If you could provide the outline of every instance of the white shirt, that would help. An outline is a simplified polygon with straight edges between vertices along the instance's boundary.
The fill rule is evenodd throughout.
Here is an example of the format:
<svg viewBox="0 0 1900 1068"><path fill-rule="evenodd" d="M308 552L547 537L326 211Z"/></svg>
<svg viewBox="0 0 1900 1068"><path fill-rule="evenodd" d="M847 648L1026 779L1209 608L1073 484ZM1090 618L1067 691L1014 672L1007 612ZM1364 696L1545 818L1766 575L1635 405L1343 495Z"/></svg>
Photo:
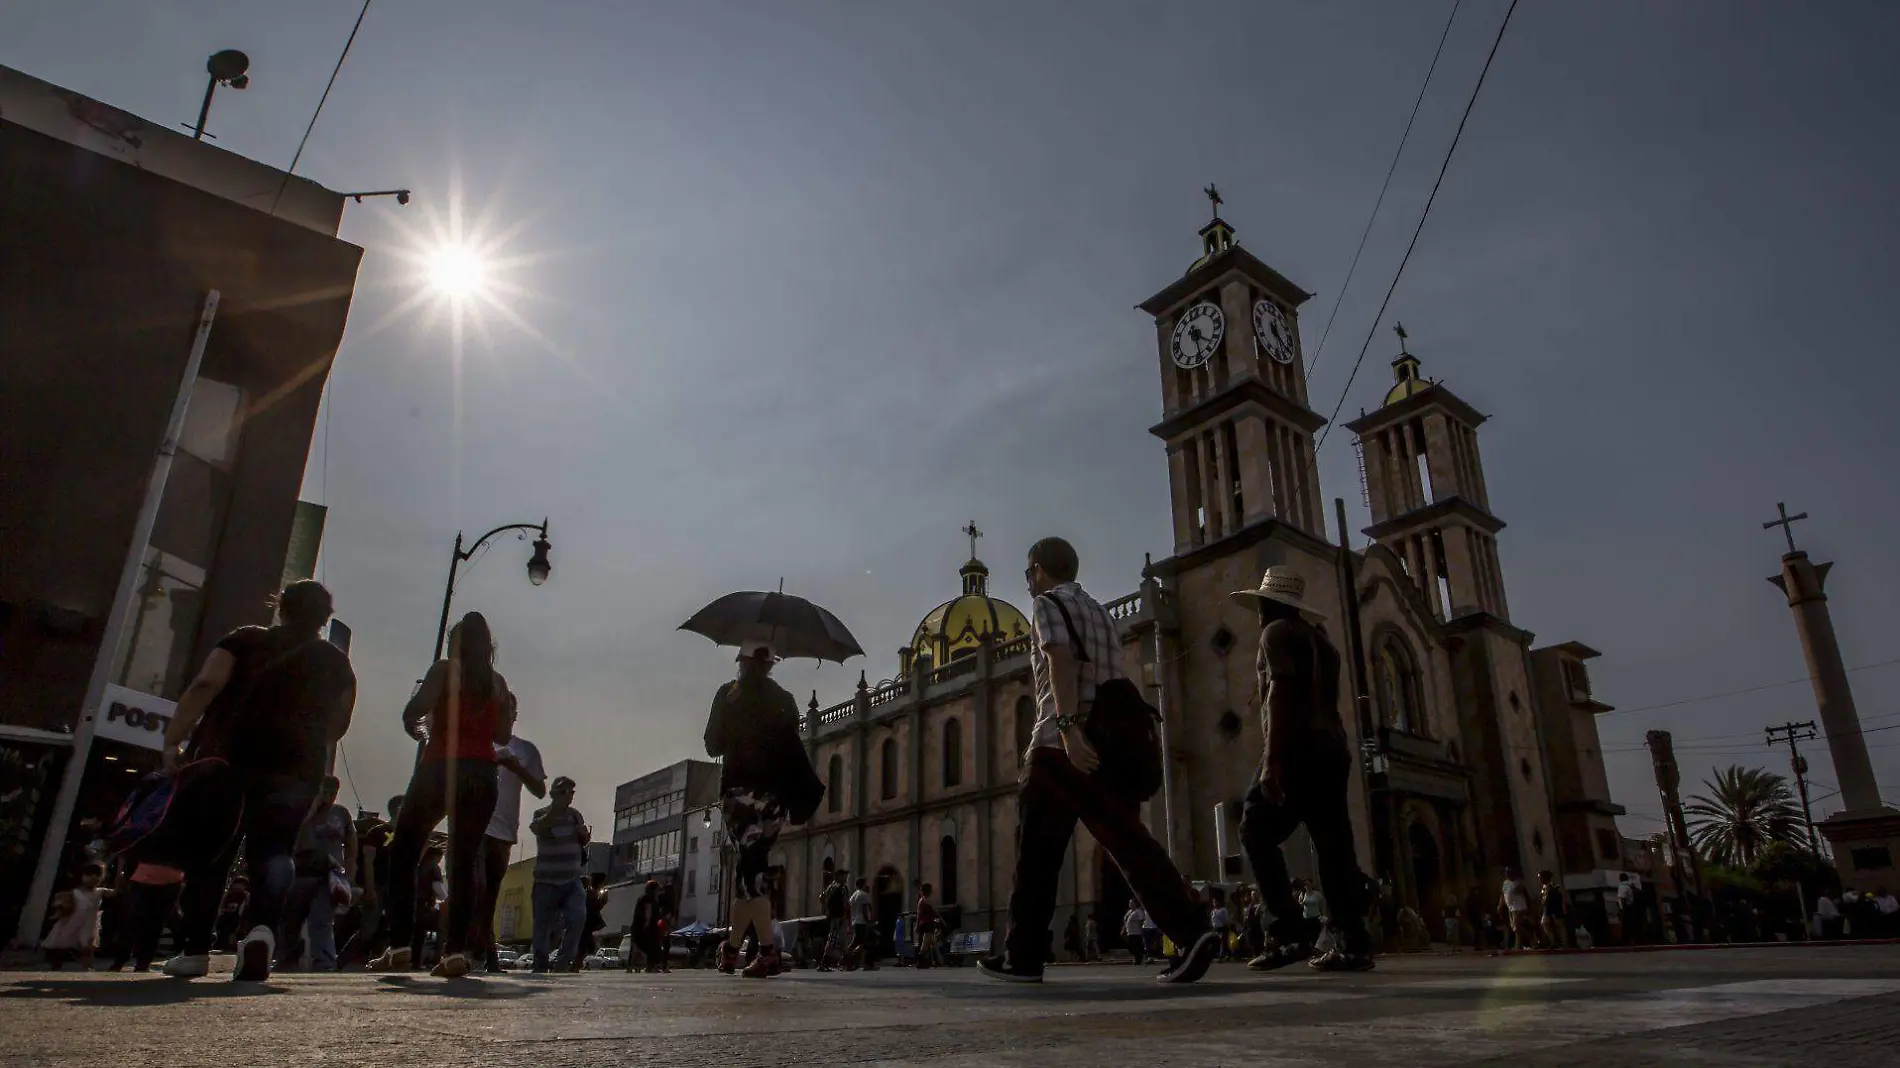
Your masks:
<svg viewBox="0 0 1900 1068"><path fill-rule="evenodd" d="M1617 898L1620 904L1627 905L1633 903L1634 891L1633 885L1627 882L1619 883L1617 891Z"/></svg>
<svg viewBox="0 0 1900 1068"><path fill-rule="evenodd" d="M1303 919L1319 919L1323 916L1324 908L1324 901L1322 893L1317 890L1309 890L1304 892L1300 899Z"/></svg>
<svg viewBox="0 0 1900 1068"><path fill-rule="evenodd" d="M1819 896L1816 901L1815 914L1820 917L1834 918L1840 915L1838 908L1832 900L1826 896Z"/></svg>
<svg viewBox="0 0 1900 1068"><path fill-rule="evenodd" d="M1509 911L1514 913L1528 911L1528 902L1520 883L1508 879L1503 882L1502 891Z"/></svg>
<svg viewBox="0 0 1900 1068"><path fill-rule="evenodd" d="M517 840L520 810L520 799L523 786L522 779L510 769L497 766L497 799L486 834L489 838L511 843ZM538 778L545 778L545 772L540 754L534 744L516 735L506 745L498 747L498 754L511 754L528 770Z"/></svg>
<svg viewBox="0 0 1900 1068"><path fill-rule="evenodd" d="M1213 928L1224 930L1228 926L1229 918L1228 911L1223 907L1217 907L1210 912L1210 923Z"/></svg>
<svg viewBox="0 0 1900 1068"><path fill-rule="evenodd" d="M1128 935L1138 935L1143 931L1146 920L1145 912L1138 908L1132 908L1125 916L1123 923L1123 934Z"/></svg>
<svg viewBox="0 0 1900 1068"><path fill-rule="evenodd" d="M868 925L872 923L872 903L870 895L865 890L855 890L849 898L848 903L853 922Z"/></svg>
<svg viewBox="0 0 1900 1068"><path fill-rule="evenodd" d="M1892 915L1900 911L1900 900L1891 894L1886 894L1876 898L1876 906L1881 915Z"/></svg>

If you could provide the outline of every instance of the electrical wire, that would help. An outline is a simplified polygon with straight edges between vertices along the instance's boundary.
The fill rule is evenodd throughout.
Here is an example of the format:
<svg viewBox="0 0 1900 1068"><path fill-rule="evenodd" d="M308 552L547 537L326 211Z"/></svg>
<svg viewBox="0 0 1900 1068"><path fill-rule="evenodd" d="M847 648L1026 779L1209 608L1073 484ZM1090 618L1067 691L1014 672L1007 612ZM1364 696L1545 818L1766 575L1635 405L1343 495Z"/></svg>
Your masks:
<svg viewBox="0 0 1900 1068"><path fill-rule="evenodd" d="M1461 4L1463 0L1455 0L1394 154L1390 165L1349 265L1345 278L1322 333L1313 357L1308 363L1305 376L1310 380L1325 350L1326 343L1344 301L1406 145Z"/></svg>
<svg viewBox="0 0 1900 1068"><path fill-rule="evenodd" d="M1498 51L1518 2L1511 0L1460 120L1411 239L1369 329L1364 343L1326 426L1315 445L1315 450L1322 446L1346 401L1366 354L1419 240L1430 212Z"/></svg>
<svg viewBox="0 0 1900 1068"><path fill-rule="evenodd" d="M1619 709L1604 713L1603 717L1642 713L1757 692L1794 684L1810 682L1811 676L1804 675L1796 678L1692 698L1626 709ZM1900 664L1900 658L1849 667L1844 670L1850 673Z"/></svg>
<svg viewBox="0 0 1900 1068"><path fill-rule="evenodd" d="M335 65L324 90L304 132L289 167L285 171L268 213L274 215L280 200L308 142L312 132L366 15L372 0L365 0Z"/></svg>

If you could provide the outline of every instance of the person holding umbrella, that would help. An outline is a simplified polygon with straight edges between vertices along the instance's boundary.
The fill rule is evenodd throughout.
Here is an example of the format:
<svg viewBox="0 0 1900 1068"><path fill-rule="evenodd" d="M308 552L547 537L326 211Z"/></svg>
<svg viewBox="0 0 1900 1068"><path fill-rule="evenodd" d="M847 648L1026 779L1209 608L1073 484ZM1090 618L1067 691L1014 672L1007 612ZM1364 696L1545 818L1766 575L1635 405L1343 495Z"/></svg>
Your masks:
<svg viewBox="0 0 1900 1068"><path fill-rule="evenodd" d="M863 651L848 629L829 610L781 592L737 592L714 600L679 628L740 649L736 679L721 686L713 699L704 738L708 756L723 759L721 778L724 828L736 856L726 890L731 900L729 934L721 952L720 971L734 972L747 929L753 929L761 952L743 974L760 979L780 970L778 942L773 934L769 873L771 851L784 822L805 823L815 811L826 790L812 766L800 734L797 702L769 673L783 655L841 662Z"/></svg>
<svg viewBox="0 0 1900 1068"><path fill-rule="evenodd" d="M713 700L704 738L708 755L724 760L721 777L724 827L736 854L728 892L731 898L729 934L721 952L720 971L733 972L747 928L754 929L761 951L742 974L759 979L779 971L779 951L773 937L768 871L770 853L788 816L796 823L808 819L825 790L810 762L799 734L797 701L769 675L778 659L766 643L748 643L739 655L737 679L720 687Z"/></svg>

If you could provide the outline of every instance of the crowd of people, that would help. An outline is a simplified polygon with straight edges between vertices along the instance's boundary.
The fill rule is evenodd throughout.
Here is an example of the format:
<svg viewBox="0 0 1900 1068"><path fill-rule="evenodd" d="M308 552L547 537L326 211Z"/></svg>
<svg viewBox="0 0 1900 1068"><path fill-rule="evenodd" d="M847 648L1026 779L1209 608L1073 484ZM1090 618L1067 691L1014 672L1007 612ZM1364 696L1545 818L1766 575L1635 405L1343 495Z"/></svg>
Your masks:
<svg viewBox="0 0 1900 1068"><path fill-rule="evenodd" d="M520 836L522 791L547 802L527 820L534 842L531 969L578 970L604 930L605 876L583 876L592 827L574 804L575 780L547 774L539 749L517 733L520 703L494 665L495 640L483 615L470 611L448 633L448 655L431 666L400 718L419 746L409 785L381 817L347 812L329 770L356 703L356 681L347 656L321 636L333 608L328 590L305 580L278 595L276 626L239 628L218 643L182 695L164 738L161 816L75 872L42 942L50 963L91 965L107 915L114 967L150 968L166 927L177 945L163 972L185 978L208 975L213 948L235 953L234 978L257 982L282 969L405 971L425 967L445 978L504 968L492 927L497 894ZM1371 970L1376 946L1430 946L1432 934L1412 910L1391 908L1390 886L1360 872L1347 800L1354 757L1339 713L1341 660L1296 568L1268 567L1256 588L1232 595L1257 613L1263 753L1242 805L1240 840L1257 882L1238 888L1192 886L1142 822L1130 758L1149 707L1122 673L1117 624L1077 582L1079 559L1068 541L1046 537L1029 549L1024 577L1033 598L1031 660L1037 712L1017 800L1019 826L1005 936L977 968L1001 982L1038 983L1054 958L1058 873L1080 822L1122 870L1135 901L1108 933L1140 962L1165 956L1162 983L1195 983L1216 960L1242 958L1257 972L1304 962L1323 973ZM707 754L721 761L720 795L730 861L723 890L730 921L716 958L720 971L765 979L786 967L769 858L782 827L809 820L825 793L800 733L797 701L771 677L779 658L771 641L740 642L736 676L715 692L703 737ZM1494 903L1476 891L1443 909L1444 942L1496 949L1588 947L1596 940L1553 873L1540 872L1535 885L1508 868ZM882 940L867 882L833 870L820 895L826 930L818 970L876 969ZM624 966L666 971L674 909L669 889L653 881L636 904ZM894 940L901 958L927 968L948 957L945 922L926 883ZM1900 929L1900 905L1885 891L1848 902L1818 901L1817 934ZM1075 961L1100 960L1105 942L1095 916L1070 916L1061 945ZM1627 880L1602 906L1619 914L1611 939L1641 938L1635 888ZM1317 882L1292 879L1281 847L1303 825L1317 859Z"/></svg>

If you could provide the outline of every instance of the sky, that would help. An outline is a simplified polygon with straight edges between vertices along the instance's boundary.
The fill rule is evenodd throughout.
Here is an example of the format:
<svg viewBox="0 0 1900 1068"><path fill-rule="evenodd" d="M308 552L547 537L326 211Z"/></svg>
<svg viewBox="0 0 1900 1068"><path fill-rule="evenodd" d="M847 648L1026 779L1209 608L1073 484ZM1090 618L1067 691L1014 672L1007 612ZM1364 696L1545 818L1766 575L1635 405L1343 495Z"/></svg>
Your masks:
<svg viewBox="0 0 1900 1068"><path fill-rule="evenodd" d="M1134 590L1145 555L1171 550L1154 327L1134 306L1179 277L1196 255L1212 181L1244 246L1315 295L1300 319L1315 406L1350 418L1382 396L1401 319L1426 370L1491 418L1479 432L1513 621L1547 642L1579 640L1604 653L1592 666L1611 781L1629 835L1660 827L1643 731L1675 731L1688 793L1718 765L1788 766L1760 729L1816 714L1786 601L1768 582L1785 545L1761 524L1786 500L1801 548L1834 564L1830 604L1885 797L1900 800L1900 651L1886 606L1900 600L1894 289L1900 278L1900 150L1890 111L1900 96L1900 6L1876 0L1530 3L1519 6L1387 316L1373 323L1508 1L1465 0L1350 290L1346 270L1451 7L1450 2L621 3L373 2L296 171L334 190L413 188L413 203L349 203L340 236L366 250L304 490L330 510L319 575L334 591L361 681L344 794L375 811L403 786L411 755L397 713L427 663L454 533L550 518L554 577L530 588L527 543L503 537L463 571L455 605L489 615L530 737L554 771L580 780L579 808L608 828L614 783L696 756L710 691L731 674L731 654L675 627L719 593L778 584L836 610L870 653L844 667L786 663L781 681L827 705L891 674L918 618L956 591L967 520L978 522L998 593L1021 604L1016 563L1034 538L1060 532L1079 544L1085 585L1105 599ZM358 11L357 1L0 3L0 62L162 123L195 116L209 52L235 46L252 57L250 88L219 93L208 126L224 149L288 165ZM455 242L486 251L489 297L455 310L425 286L416 258ZM1323 488L1366 525L1349 434L1333 434L1320 452ZM1812 742L1817 816L1838 808L1831 765Z"/></svg>

